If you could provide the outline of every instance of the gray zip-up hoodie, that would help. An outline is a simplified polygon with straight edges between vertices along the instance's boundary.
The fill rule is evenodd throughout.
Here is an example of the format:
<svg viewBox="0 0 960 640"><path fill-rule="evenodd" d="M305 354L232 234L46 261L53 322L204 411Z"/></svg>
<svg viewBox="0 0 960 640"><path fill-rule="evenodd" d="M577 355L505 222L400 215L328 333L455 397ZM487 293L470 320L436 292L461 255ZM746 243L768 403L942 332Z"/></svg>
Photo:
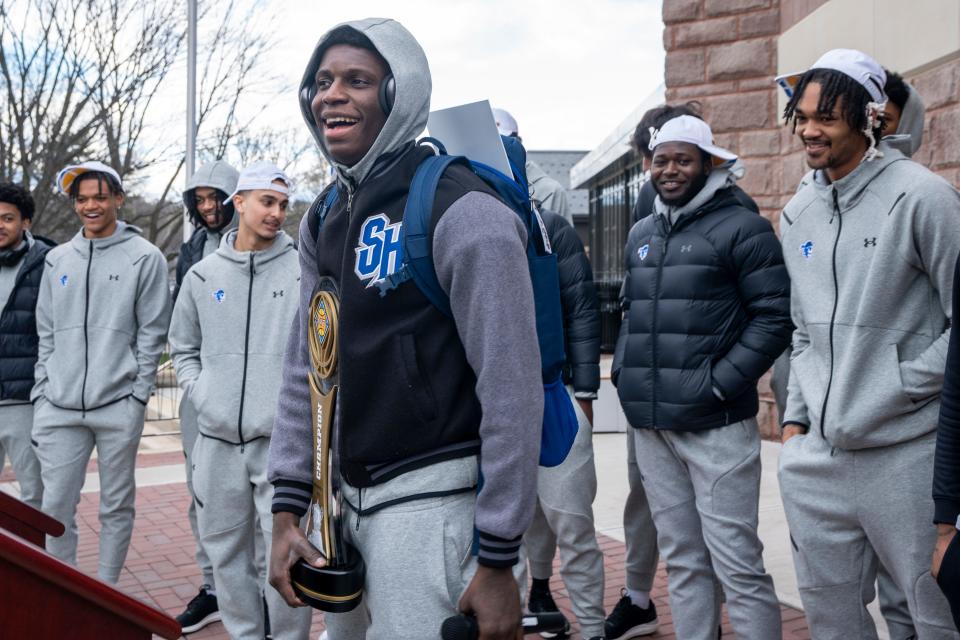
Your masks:
<svg viewBox="0 0 960 640"><path fill-rule="evenodd" d="M792 315L795 326L788 396L783 422L796 422L820 431L831 445L848 450L891 445L925 435L936 428L950 326L953 269L960 249L960 194L944 180L881 141L883 156L861 164L845 178L829 184L823 171L816 171L812 182L800 189L781 214L781 228L785 260L791 279Z"/></svg>
<svg viewBox="0 0 960 640"><path fill-rule="evenodd" d="M234 246L237 234L235 230L227 234L217 251L192 267L185 277L174 309L169 338L178 383L197 409L199 430L203 435L236 444L271 436L280 386L281 370L287 330L297 313L300 274L295 246L291 237L282 231L268 249L259 252L237 251Z"/></svg>
<svg viewBox="0 0 960 640"><path fill-rule="evenodd" d="M115 233L107 238L88 240L80 230L70 241L51 250L46 257L46 267L42 277L37 307L39 350L31 401L44 397L53 405L69 410L90 411L130 396L146 405L155 380L157 364L164 346L170 313L170 299L166 261L159 249L142 237L140 229L119 220Z"/></svg>
<svg viewBox="0 0 960 640"><path fill-rule="evenodd" d="M454 319L469 362L477 377L476 391L483 415L480 428L483 486L477 497L475 520L481 540L479 561L515 562L521 536L531 522L536 496L537 466L543 406L543 397L532 293L525 256L525 233L517 215L496 199L484 193L468 192L449 207L436 226L433 241L434 261L439 281L449 295ZM305 511L310 492L312 443L309 394L306 377L309 367L306 336L309 324L307 306L318 284L315 244L305 215L300 228L300 260L303 274L300 315L293 327L284 362L283 385L271 447L268 478L277 485L273 510ZM323 147L323 137L306 107L303 116L325 155L336 167L342 196L364 188L363 179L389 180L391 164L384 158L410 144L423 129L428 116L431 82L426 57L413 36L396 21L374 18L346 24L367 36L389 65L396 82L396 102L377 139L364 158L350 168L335 163ZM425 483L435 492L463 487L463 479L436 471L445 467L438 464L404 474L390 481L393 493L418 494ZM310 88L328 35L322 37L303 77L301 91ZM403 434L384 433L384 439L401 438Z"/></svg>

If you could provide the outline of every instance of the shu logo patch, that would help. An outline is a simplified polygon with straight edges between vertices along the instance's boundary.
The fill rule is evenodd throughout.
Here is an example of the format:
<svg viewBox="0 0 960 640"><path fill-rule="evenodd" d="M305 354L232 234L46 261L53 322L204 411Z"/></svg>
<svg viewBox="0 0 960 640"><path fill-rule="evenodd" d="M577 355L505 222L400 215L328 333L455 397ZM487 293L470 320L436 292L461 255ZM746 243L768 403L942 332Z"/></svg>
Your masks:
<svg viewBox="0 0 960 640"><path fill-rule="evenodd" d="M384 214L377 214L366 219L361 227L359 243L355 250L355 272L368 288L391 275L401 266L403 258L401 237L402 222L394 223Z"/></svg>
<svg viewBox="0 0 960 640"><path fill-rule="evenodd" d="M67 274L63 274L59 279L59 281L62 287L66 287L68 283L68 276Z"/></svg>
<svg viewBox="0 0 960 640"><path fill-rule="evenodd" d="M809 259L813 256L814 244L812 241L807 241L800 246L800 250L801 254L805 259Z"/></svg>
<svg viewBox="0 0 960 640"><path fill-rule="evenodd" d="M865 238L864 241L864 248L872 247L876 247L877 243L877 238L875 237L871 237L873 238Z"/></svg>
<svg viewBox="0 0 960 640"><path fill-rule="evenodd" d="M645 244L639 248L638 252L638 256L641 261L644 261L648 254L649 250L649 244Z"/></svg>
<svg viewBox="0 0 960 640"><path fill-rule="evenodd" d="M282 290L276 290L272 292L273 296L273 298L282 297L283 297L284 294L284 290L280 289Z"/></svg>
<svg viewBox="0 0 960 640"><path fill-rule="evenodd" d="M222 303L225 297L225 291L221 288L212 293L213 297L217 303Z"/></svg>

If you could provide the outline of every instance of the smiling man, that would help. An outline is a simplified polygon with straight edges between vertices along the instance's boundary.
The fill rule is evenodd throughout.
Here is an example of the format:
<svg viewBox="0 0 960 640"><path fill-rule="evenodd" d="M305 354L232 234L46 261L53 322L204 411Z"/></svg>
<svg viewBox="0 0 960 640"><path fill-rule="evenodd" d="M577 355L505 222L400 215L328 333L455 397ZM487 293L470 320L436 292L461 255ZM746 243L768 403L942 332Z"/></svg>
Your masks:
<svg viewBox="0 0 960 640"><path fill-rule="evenodd" d="M929 572L931 551L938 534L931 521L937 520L945 537L954 534L958 511L935 508L930 494L936 430L951 322L952 280L960 243L960 196L950 184L896 150L893 139L879 140L883 127L885 72L875 60L858 51L839 49L824 54L808 71L778 79L790 92L784 115L802 143L813 175L788 204L780 217L786 263L792 282L792 315L795 324L779 474L801 596L812 635L819 638L877 638L877 633L866 605L873 599L878 560L905 594L918 638L957 638L947 605Z"/></svg>
<svg viewBox="0 0 960 640"><path fill-rule="evenodd" d="M125 197L120 177L113 168L96 161L67 167L58 174L60 191L69 196L83 227L72 239L48 252L37 307L39 352L31 398L34 403L33 437L45 487L41 510L65 524L66 531L62 537L48 537L46 550L62 560L75 564L78 540L75 514L93 447L97 449L100 486L100 539L99 578L114 583L118 580L128 549L134 521L136 453L144 423L145 406L150 398L166 336L170 307L166 261L159 249L143 238L139 229L117 218Z"/></svg>
<svg viewBox="0 0 960 640"><path fill-rule="evenodd" d="M765 572L757 533L760 463L757 381L788 344L791 327L789 317L789 285L780 247L769 221L741 205L732 190L734 154L713 144L710 126L698 118L686 115L667 121L652 137L651 180L656 190L655 212L632 227L625 247L627 276L623 288L625 314L611 372L626 416L634 433L636 460L658 534L658 544L667 566L676 636L692 640L713 640L720 623L720 598L714 581L723 587L731 624L738 637L762 640L781 636L779 607L770 576Z"/></svg>
<svg viewBox="0 0 960 640"><path fill-rule="evenodd" d="M370 19L340 25L322 37L306 68L299 98L306 123L336 171L337 199L328 209L324 204L330 191L322 193L300 227L301 307L288 344L276 426L271 444L269 477L275 486L271 582L292 606L303 606L292 590L288 569L299 557L321 566L324 560L296 525L308 506L312 487L311 404L308 386L309 301L322 286L339 296L339 391L334 429L336 475L344 501L344 533L366 561L363 603L350 613L324 615L332 639L415 640L437 636L443 620L461 610L475 614L483 640L520 639L521 598L511 569L518 564L520 543L534 511L543 394L532 291L525 254L525 232L518 216L466 167L453 164L440 179L429 233L438 282L450 299L451 317L440 312L410 279L382 295L375 284L396 272L401 263L399 240L410 183L418 166L433 151L413 143L426 124L432 88L424 51L410 33L394 20Z"/></svg>
<svg viewBox="0 0 960 640"><path fill-rule="evenodd" d="M287 608L275 590L266 588L263 568L257 566L256 544L270 549L272 516L270 512L272 489L266 478L267 459L280 383L280 372L286 337L280 328L289 326L297 313L299 288L299 270L294 242L281 228L286 217L291 181L280 169L269 163L256 163L244 169L229 200L237 212L238 228L227 233L218 250L189 269L174 309L169 338L178 382L197 412L198 438L189 456L193 469L193 485L201 543L211 561L221 619L231 638L264 638L266 618L260 600L265 594L273 638L294 640L308 637L311 611Z"/></svg>

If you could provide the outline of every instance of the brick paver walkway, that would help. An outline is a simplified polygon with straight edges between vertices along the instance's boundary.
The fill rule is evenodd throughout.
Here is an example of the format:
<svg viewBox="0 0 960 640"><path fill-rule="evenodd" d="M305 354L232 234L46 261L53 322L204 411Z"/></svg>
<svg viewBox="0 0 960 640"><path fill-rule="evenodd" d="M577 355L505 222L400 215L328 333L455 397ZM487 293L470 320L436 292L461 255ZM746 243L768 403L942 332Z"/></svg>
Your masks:
<svg viewBox="0 0 960 640"><path fill-rule="evenodd" d="M175 616L196 593L199 586L199 573L193 560L194 544L186 514L189 499L185 484L177 483L139 488L137 495L137 514L132 543L119 586L125 591ZM80 540L78 562L81 569L95 575L98 546L97 493L86 493L82 496L78 517ZM609 612L618 600L624 580L623 558L624 548L622 543L601 535L600 540L605 557L606 575L605 604ZM660 613L661 628L652 638L675 639L668 602L665 571L661 563L652 596ZM783 639L788 640L806 640L810 638L802 612L783 606ZM575 623L567 594L555 572L552 585L557 603L571 621ZM151 466L174 463L178 458L170 454L140 455L137 466ZM190 635L190 639L229 639L221 624L217 623L200 632ZM312 638L316 638L323 629L322 615L315 613ZM724 616L724 638L735 638Z"/></svg>

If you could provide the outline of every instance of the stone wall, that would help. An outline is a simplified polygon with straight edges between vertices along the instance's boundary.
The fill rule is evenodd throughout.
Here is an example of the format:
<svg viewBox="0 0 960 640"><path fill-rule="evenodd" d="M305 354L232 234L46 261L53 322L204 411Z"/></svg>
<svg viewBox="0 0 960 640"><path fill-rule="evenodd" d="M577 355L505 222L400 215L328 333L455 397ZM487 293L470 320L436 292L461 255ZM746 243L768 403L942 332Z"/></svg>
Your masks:
<svg viewBox="0 0 960 640"><path fill-rule="evenodd" d="M711 124L717 144L739 153L748 171L740 184L757 202L763 214L778 228L779 214L807 170L800 144L778 114L777 89L771 80L777 75L777 41L779 34L804 18L828 0L784 0L782 8L780 0L663 0L666 99L669 103L697 100L703 105L704 118ZM923 146L915 158L960 187L960 60L953 59L907 77L924 99L928 110ZM761 432L767 437L776 437L779 430L766 376L761 382Z"/></svg>

